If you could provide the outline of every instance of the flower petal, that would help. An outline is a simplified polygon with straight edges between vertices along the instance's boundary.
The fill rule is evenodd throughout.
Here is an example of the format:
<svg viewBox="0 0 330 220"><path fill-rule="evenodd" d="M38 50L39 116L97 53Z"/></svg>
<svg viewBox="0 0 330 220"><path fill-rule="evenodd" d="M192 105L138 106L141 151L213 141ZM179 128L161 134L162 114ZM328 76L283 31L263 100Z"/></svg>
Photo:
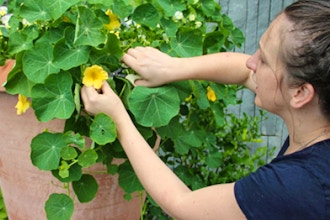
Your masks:
<svg viewBox="0 0 330 220"><path fill-rule="evenodd" d="M97 65L94 65L90 67L85 68L84 75L82 82L85 86L92 86L97 89L99 89L102 87L103 81L108 79L108 74L102 67Z"/></svg>

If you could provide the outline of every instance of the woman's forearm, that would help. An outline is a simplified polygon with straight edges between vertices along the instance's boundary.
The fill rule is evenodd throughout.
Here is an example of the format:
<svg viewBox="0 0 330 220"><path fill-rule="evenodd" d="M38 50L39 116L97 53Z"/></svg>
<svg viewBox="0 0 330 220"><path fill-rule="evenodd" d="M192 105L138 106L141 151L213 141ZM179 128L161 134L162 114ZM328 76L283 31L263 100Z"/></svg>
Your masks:
<svg viewBox="0 0 330 220"><path fill-rule="evenodd" d="M254 90L254 86L251 83L251 71L246 66L246 62L250 56L245 54L239 53L226 52L222 53L218 53L201 56L197 57L183 58L178 58L178 62L180 67L180 72L176 75L177 79L175 80L185 80L190 79L203 80L207 80L223 84L235 84L242 85Z"/></svg>
<svg viewBox="0 0 330 220"><path fill-rule="evenodd" d="M237 84L245 86L252 90L256 89L254 83L251 79L252 72L246 67L246 63L250 56L245 54L240 53L226 52L186 58L180 58L172 57L154 48L148 47L139 47L135 48L129 49L122 59L124 63L125 63L137 72L142 78L136 82L137 85L144 86L157 86L176 81L195 79L198 80L207 80L225 84Z"/></svg>
<svg viewBox="0 0 330 220"><path fill-rule="evenodd" d="M145 189L160 206L166 211L170 213L172 208L180 195L190 192L190 189L165 165L157 155L140 134L127 114L123 114L122 116L116 118L116 122L118 138L128 157L130 162L134 168L134 170Z"/></svg>

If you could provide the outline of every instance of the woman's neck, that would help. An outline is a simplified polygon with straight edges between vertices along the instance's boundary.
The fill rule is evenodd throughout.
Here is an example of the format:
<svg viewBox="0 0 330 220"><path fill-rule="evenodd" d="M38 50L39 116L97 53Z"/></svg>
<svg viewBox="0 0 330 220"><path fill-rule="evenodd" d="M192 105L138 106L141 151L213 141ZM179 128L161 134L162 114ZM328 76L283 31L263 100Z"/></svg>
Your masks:
<svg viewBox="0 0 330 220"><path fill-rule="evenodd" d="M290 154L307 148L318 142L322 141L323 140L330 139L330 123L325 120L324 119L323 123L311 123L305 122L300 126L298 128L297 126L293 127L289 130L290 141L289 146L285 153L286 154Z"/></svg>

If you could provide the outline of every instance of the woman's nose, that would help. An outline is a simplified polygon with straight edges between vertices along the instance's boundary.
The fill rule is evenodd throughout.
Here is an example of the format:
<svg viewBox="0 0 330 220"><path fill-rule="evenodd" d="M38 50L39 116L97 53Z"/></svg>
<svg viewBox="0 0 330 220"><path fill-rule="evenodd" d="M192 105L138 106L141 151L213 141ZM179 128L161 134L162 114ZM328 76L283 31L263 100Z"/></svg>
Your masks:
<svg viewBox="0 0 330 220"><path fill-rule="evenodd" d="M257 64L258 60L257 61L258 55L258 51L250 57L247 61L246 64L247 68L253 71L254 72L256 72L257 68Z"/></svg>

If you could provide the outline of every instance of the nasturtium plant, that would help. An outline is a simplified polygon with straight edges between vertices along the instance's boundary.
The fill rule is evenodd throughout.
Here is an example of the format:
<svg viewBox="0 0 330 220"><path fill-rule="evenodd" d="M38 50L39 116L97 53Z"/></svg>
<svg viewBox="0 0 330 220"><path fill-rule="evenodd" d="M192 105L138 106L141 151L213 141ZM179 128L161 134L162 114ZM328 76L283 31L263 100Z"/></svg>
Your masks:
<svg viewBox="0 0 330 220"><path fill-rule="evenodd" d="M136 87L131 93L129 100L129 107L134 115L136 120L140 125L148 127L160 127L168 124L171 119L178 114L179 110L180 103L180 99L178 93L174 88L170 86L165 86L167 87L154 88Z"/></svg>
<svg viewBox="0 0 330 220"><path fill-rule="evenodd" d="M90 127L90 135L93 140L98 144L101 145L105 145L105 144L114 142L117 137L117 134L115 125L111 118L106 115L102 113L97 115L96 115Z"/></svg>
<svg viewBox="0 0 330 220"><path fill-rule="evenodd" d="M62 138L62 134L58 133L54 133L44 132L33 138L33 139L31 143L31 151L32 149L31 155L32 163L40 169L43 170L50 170L57 169L59 165L60 157L60 153L65 144Z"/></svg>
<svg viewBox="0 0 330 220"><path fill-rule="evenodd" d="M65 220L70 220L74 210L74 204L72 200L68 195L62 194L52 194L46 202L45 207L45 208L47 215L47 219L50 220L56 220L60 219Z"/></svg>
<svg viewBox="0 0 330 220"><path fill-rule="evenodd" d="M44 122L56 119L62 119L66 121L63 132L54 133L46 130L35 137L31 144L31 161L38 169L50 171L56 179L62 182L65 189L73 188L76 195L52 194L46 204L45 208L48 219L70 219L74 211L73 198L77 197L80 202L91 202L98 192L98 184L95 178L85 170L97 163L105 164L108 175L118 174L119 184L125 192L125 199L131 199L131 193L144 190L118 141L114 122L106 114L88 115L81 102L80 89L83 85L94 86L97 90L106 81L120 97L137 128L168 166L192 189L197 189L207 185L233 181L254 169L254 164L249 156L248 143L260 141L257 134L259 119L246 116L240 118L228 112L228 106L239 104L235 93L241 88L234 86L227 86L205 81L193 81L177 82L155 88L148 88L134 85L136 73L122 64L121 57L129 48L139 46L149 46L154 47L172 56L181 57L199 56L204 54L228 51L243 44L244 37L241 31L235 27L230 18L221 12L221 7L215 0L130 0L10 0L7 4L8 11L1 15L0 32L0 66L8 59L15 59L17 63L7 78L6 89L7 93L20 96L18 109L21 114L31 105L38 120ZM148 198L141 214L148 218L164 218L165 214L161 212L152 199ZM120 68L125 69L126 78L108 76ZM124 161L121 165L114 162L115 157ZM257 158L263 155L261 151L254 154Z"/></svg>

